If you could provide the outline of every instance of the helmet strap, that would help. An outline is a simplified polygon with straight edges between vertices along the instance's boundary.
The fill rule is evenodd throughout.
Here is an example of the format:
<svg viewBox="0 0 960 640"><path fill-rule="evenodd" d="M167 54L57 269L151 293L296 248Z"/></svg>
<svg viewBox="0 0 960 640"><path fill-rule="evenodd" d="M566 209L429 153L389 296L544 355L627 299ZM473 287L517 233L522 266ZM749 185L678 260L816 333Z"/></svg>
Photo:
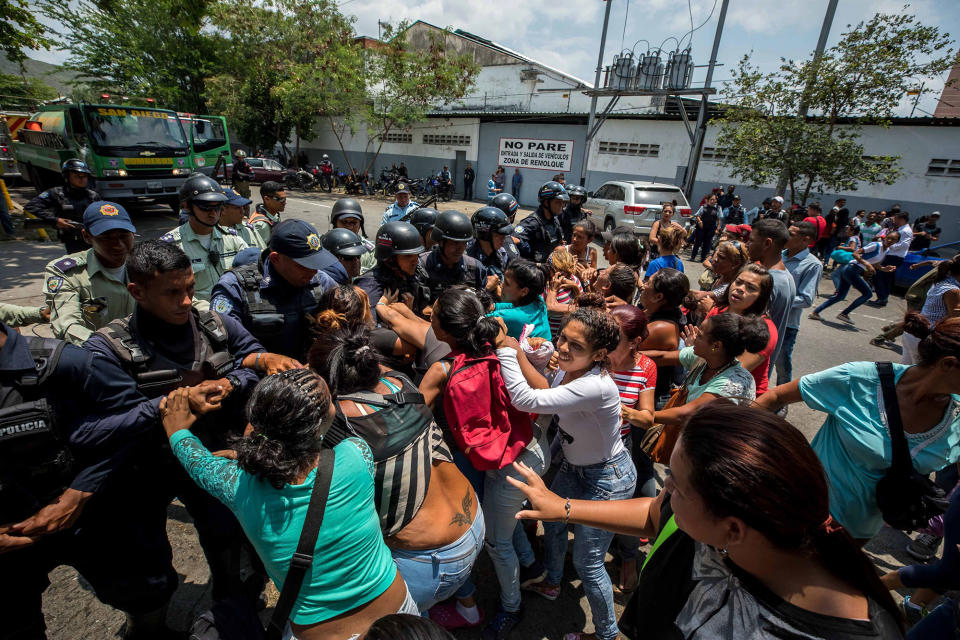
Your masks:
<svg viewBox="0 0 960 640"><path fill-rule="evenodd" d="M219 220L216 222L211 224L205 222L198 217L194 212L193 207L193 203L189 201L188 205L189 209L188 214L201 225L212 228L218 226Z"/></svg>

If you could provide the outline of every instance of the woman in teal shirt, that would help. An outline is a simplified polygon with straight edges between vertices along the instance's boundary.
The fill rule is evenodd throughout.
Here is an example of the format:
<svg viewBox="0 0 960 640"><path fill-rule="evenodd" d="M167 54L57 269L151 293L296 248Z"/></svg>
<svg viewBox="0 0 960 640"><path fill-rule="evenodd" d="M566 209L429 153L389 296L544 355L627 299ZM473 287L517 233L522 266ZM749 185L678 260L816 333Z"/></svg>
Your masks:
<svg viewBox="0 0 960 640"><path fill-rule="evenodd" d="M173 391L159 406L171 448L193 480L234 512L277 588L281 590L301 534L311 496L322 439L336 413L325 382L310 369L295 369L266 377L255 389L247 405L249 421L245 437L236 444L235 456L212 455L189 430L196 419L190 408L188 387ZM323 521L318 537L314 557L290 615L291 630L300 640L358 637L380 616L398 612L418 613L382 537L374 501L374 464L368 444L358 439L348 439L334 448L335 463Z"/></svg>
<svg viewBox="0 0 960 640"><path fill-rule="evenodd" d="M804 401L811 408L828 413L827 419L812 442L828 476L832 516L855 538L866 540L877 534L883 523L875 495L877 484L891 466L891 445L879 376L875 362L852 362L806 376L771 390L757 400L757 405L773 411L789 403ZM897 395L905 433L914 466L922 474L926 475L957 461L960 456L960 396L956 392L960 387L960 318L945 319L930 330L920 314L910 313L905 320L909 327L930 333L918 344L919 364L912 366L893 364Z"/></svg>
<svg viewBox="0 0 960 640"><path fill-rule="evenodd" d="M502 302L495 304L493 312L487 315L502 317L507 328L507 335L519 340L525 324L534 324L534 329L530 336L552 340L546 304L541 295L546 288L546 273L535 263L525 260L514 260L505 269L501 292Z"/></svg>

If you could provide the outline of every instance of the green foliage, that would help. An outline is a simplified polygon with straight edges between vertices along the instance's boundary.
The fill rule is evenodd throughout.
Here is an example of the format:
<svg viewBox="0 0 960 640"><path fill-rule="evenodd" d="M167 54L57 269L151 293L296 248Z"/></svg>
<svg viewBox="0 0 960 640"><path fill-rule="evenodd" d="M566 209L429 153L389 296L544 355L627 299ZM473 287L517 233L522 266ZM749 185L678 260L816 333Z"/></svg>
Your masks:
<svg viewBox="0 0 960 640"><path fill-rule="evenodd" d="M946 52L953 42L935 27L922 26L906 9L902 15L877 14L870 20L849 28L838 44L826 51L818 61L811 59L798 63L784 59L778 70L762 74L746 55L733 73L733 80L724 90L724 98L732 105L713 123L720 127L717 144L727 150L726 164L734 176L754 186L775 182L783 172L787 176L791 201L805 204L811 193L854 191L862 184L893 184L900 174L898 156L866 156L859 141L863 124L889 126L889 120L907 90L951 67L955 59ZM801 104L809 106L811 117L798 118Z"/></svg>
<svg viewBox="0 0 960 640"><path fill-rule="evenodd" d="M82 0L76 3L57 0L40 0L39 5L46 16L62 26L61 45L70 52L66 67L79 72L81 81L94 90L105 90L127 96L153 97L159 106L198 113L206 112L206 79L219 67L219 38L212 32L208 15L212 0L127 0L123 2Z"/></svg>
<svg viewBox="0 0 960 640"><path fill-rule="evenodd" d="M47 29L34 15L27 0L0 0L0 48L11 62L22 63L26 56L21 49L49 49L53 43L47 35Z"/></svg>
<svg viewBox="0 0 960 640"><path fill-rule="evenodd" d="M0 73L0 107L10 109L21 109L30 110L36 107L40 102L57 98L58 94L57 90L51 87L38 78L27 78L11 74Z"/></svg>

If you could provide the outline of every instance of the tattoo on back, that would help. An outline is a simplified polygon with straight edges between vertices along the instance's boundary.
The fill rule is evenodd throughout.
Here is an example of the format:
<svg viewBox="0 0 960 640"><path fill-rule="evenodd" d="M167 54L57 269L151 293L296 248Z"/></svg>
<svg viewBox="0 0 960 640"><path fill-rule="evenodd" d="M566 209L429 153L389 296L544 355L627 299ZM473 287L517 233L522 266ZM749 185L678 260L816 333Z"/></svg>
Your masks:
<svg viewBox="0 0 960 640"><path fill-rule="evenodd" d="M467 491L462 501L462 511L455 514L450 523L451 525L466 526L472 525L471 508L473 501L470 488L468 487Z"/></svg>

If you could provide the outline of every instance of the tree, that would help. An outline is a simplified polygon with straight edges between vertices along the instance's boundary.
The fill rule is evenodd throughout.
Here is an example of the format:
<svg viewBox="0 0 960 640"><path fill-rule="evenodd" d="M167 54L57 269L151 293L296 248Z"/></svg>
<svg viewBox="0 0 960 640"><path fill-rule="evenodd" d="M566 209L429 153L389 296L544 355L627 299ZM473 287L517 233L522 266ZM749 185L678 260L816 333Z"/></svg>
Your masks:
<svg viewBox="0 0 960 640"><path fill-rule="evenodd" d="M318 117L333 113L342 113L351 103L352 95L363 89L363 69L359 46L354 40L352 19L342 15L333 0L269 0L256 4L241 0L230 0L220 4L214 14L215 25L232 44L231 64L210 82L212 102L232 119L245 140L271 147L277 142L285 144L292 132L295 139L294 158L299 158L299 140L314 138Z"/></svg>
<svg viewBox="0 0 960 640"><path fill-rule="evenodd" d="M67 2L56 0L40 0L39 5L45 15L63 27L57 32L70 55L65 66L80 73L80 80L94 88L104 88L127 96L152 97L163 107L197 113L206 112L206 80L219 66L219 39L210 28L209 11L214 0L128 0L121 2L110 0Z"/></svg>
<svg viewBox="0 0 960 640"><path fill-rule="evenodd" d="M935 27L922 26L912 14L877 14L868 21L849 27L839 43L825 52L815 67L812 58L800 63L785 59L776 71L762 74L750 61L750 55L744 57L723 93L730 106L713 123L720 127L717 144L728 152L724 163L736 177L754 186L775 182L783 171L787 176L791 202L805 203L812 193L855 191L860 184L892 184L900 174L898 156L866 156L859 139L864 124L887 127L903 95L923 80L941 74L955 62L947 52L953 41ZM813 116L798 119L798 105L805 101Z"/></svg>
<svg viewBox="0 0 960 640"><path fill-rule="evenodd" d="M4 0L0 5L0 48L8 59L21 65L26 56L22 49L49 49L52 43L48 36L46 27L35 17L26 0Z"/></svg>
<svg viewBox="0 0 960 640"><path fill-rule="evenodd" d="M367 130L367 148L377 145L368 165L363 170L364 174L373 166L389 133L426 119L427 114L435 107L461 99L473 85L480 67L470 55L457 53L453 48L446 48L445 35L431 33L429 44L424 50L411 47L405 35L409 23L401 22L398 26L384 25L383 44L364 50L365 90L363 94L355 93L350 96L349 109L329 118L331 129L338 141L349 166L349 160L344 150L343 139L347 132L355 133L359 126L365 125Z"/></svg>
<svg viewBox="0 0 960 640"><path fill-rule="evenodd" d="M11 74L0 73L0 107L10 109L14 108L32 110L40 102L57 98L59 94L57 90L51 87L38 78L27 78Z"/></svg>

